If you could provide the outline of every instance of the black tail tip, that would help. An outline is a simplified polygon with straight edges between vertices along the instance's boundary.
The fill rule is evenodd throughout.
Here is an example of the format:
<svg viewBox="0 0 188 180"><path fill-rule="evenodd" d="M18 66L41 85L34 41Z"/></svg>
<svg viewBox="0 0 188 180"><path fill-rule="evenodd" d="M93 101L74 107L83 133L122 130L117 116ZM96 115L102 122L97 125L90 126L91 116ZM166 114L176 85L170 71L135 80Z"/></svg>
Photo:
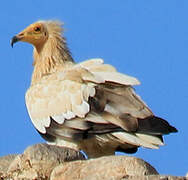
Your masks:
<svg viewBox="0 0 188 180"><path fill-rule="evenodd" d="M125 149L120 146L119 145L116 149L117 152L121 152L129 154L133 154L137 152L138 150L138 148L137 147Z"/></svg>
<svg viewBox="0 0 188 180"><path fill-rule="evenodd" d="M167 121L159 117L153 116L149 116L151 117L147 117L144 119L139 119L138 124L139 124L138 131L139 132L151 134L156 135L162 135L172 133L178 132L178 130L174 127L170 125Z"/></svg>
<svg viewBox="0 0 188 180"><path fill-rule="evenodd" d="M169 130L171 133L175 133L179 131L175 128L176 127L170 126Z"/></svg>

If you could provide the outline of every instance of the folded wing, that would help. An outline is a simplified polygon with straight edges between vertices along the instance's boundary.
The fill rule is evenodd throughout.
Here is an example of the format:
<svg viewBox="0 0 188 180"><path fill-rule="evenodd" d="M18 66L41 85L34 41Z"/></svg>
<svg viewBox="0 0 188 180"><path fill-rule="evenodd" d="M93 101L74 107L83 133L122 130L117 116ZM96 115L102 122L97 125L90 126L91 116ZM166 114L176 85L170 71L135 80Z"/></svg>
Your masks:
<svg viewBox="0 0 188 180"><path fill-rule="evenodd" d="M29 114L36 129L42 134L46 134L66 140L77 142L88 138L103 137L104 133L109 135L104 138L110 138L115 145L124 149L126 149L125 143L129 145L128 147L137 147L142 146L150 148L158 148L159 145L163 145L162 135L178 131L168 124L165 120L155 117L151 111L147 106L135 92L131 86L140 84L136 78L119 73L111 65L103 64L102 59L94 59L83 62L63 71L52 74L48 78L44 78L41 82L30 87L26 94L26 103Z"/></svg>

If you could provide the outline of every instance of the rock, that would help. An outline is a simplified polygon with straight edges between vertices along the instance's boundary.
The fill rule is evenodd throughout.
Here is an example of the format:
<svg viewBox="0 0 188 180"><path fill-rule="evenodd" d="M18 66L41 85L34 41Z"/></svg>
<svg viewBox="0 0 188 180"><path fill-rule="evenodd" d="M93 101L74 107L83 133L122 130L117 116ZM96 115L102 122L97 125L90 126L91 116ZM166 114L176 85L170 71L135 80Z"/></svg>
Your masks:
<svg viewBox="0 0 188 180"><path fill-rule="evenodd" d="M64 147L60 147L44 144L38 144L29 147L25 150L23 154L0 157L0 180L54 180L186 180L186 177L180 177L159 175L155 168L150 165L146 162L142 160L135 157L125 156L107 156L95 159L85 160L84 156L81 153L69 148Z"/></svg>
<svg viewBox="0 0 188 180"><path fill-rule="evenodd" d="M170 176L156 175L149 175L145 176L130 176L126 178L120 179L123 180L186 180L186 178L184 177Z"/></svg>
<svg viewBox="0 0 188 180"><path fill-rule="evenodd" d="M8 168L11 163L15 158L17 155L6 155L8 156L0 157L0 173L2 173L2 174L6 172L7 172Z"/></svg>
<svg viewBox="0 0 188 180"><path fill-rule="evenodd" d="M50 176L50 174L54 167L64 162L76 160L83 160L85 159L83 155L81 153L69 148L64 147L60 147L44 144L39 144L28 147L23 154L17 156L10 165L8 169L8 175L14 176L14 178L27 179L45 179Z"/></svg>
<svg viewBox="0 0 188 180"><path fill-rule="evenodd" d="M91 159L86 161L77 161L69 163L64 163L56 167L52 172L51 176L51 180L101 180L120 179L127 176L141 176L145 175L158 174L156 170L150 165L144 161L140 159L134 157L120 156L108 156L99 158L95 159Z"/></svg>

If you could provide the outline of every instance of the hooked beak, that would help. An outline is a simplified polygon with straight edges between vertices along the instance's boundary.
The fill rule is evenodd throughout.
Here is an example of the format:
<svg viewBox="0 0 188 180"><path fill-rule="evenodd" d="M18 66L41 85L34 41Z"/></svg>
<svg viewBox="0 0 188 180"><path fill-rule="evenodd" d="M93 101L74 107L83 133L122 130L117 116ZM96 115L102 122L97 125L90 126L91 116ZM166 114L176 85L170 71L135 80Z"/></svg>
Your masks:
<svg viewBox="0 0 188 180"><path fill-rule="evenodd" d="M11 39L11 45L13 49L13 46L16 42L21 41L24 36L24 33L21 33L15 36Z"/></svg>

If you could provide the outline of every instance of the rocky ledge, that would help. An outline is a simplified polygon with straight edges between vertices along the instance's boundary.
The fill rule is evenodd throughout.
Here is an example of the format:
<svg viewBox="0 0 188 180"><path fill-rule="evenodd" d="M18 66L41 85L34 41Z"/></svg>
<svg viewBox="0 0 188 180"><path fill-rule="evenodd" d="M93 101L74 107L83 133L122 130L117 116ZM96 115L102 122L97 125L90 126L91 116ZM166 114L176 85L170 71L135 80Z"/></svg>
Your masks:
<svg viewBox="0 0 188 180"><path fill-rule="evenodd" d="M5 180L49 180L114 180L178 180L186 180L186 177L179 177L171 176L159 175L155 168L146 162L140 159L134 157L122 156L109 156L93 159L86 160L84 156L81 153L69 148L53 146L45 144L37 144L27 148L23 154L15 155L11 155L0 157L0 179Z"/></svg>

